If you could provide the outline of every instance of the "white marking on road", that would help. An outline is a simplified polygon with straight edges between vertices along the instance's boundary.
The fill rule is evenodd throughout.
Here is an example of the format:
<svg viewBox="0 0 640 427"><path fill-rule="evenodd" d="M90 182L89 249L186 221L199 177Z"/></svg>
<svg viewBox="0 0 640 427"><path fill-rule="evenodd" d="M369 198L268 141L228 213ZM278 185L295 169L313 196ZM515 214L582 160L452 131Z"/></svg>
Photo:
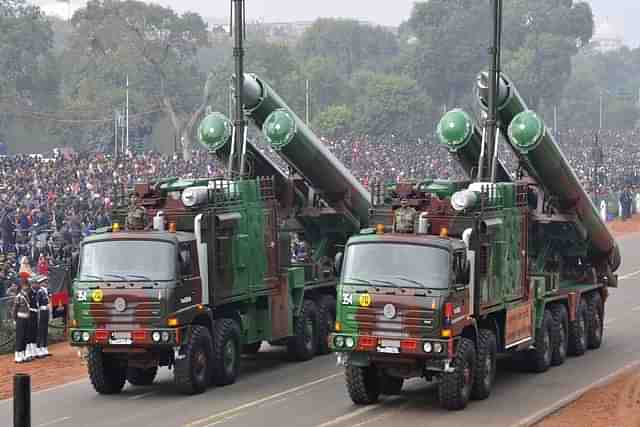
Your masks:
<svg viewBox="0 0 640 427"><path fill-rule="evenodd" d="M388 417L392 415L397 412L397 411L405 408L409 406L409 402L407 402L394 410L363 421L358 423L351 426L349 427L360 427L370 423L375 422Z"/></svg>
<svg viewBox="0 0 640 427"><path fill-rule="evenodd" d="M355 411L349 413L335 418L326 422L316 426L317 427L328 427L337 425L371 411L381 407L382 405L398 401L402 398L399 397L396 397L385 400L384 402L369 406L364 407Z"/></svg>
<svg viewBox="0 0 640 427"><path fill-rule="evenodd" d="M210 424L208 424L205 426L203 427L212 427L221 424L225 423L234 419L243 414L239 413L234 415L228 416L224 418L223 419Z"/></svg>
<svg viewBox="0 0 640 427"><path fill-rule="evenodd" d="M128 400L135 400L144 398L151 395L157 394L157 391L151 391L149 392L133 396L128 398Z"/></svg>
<svg viewBox="0 0 640 427"><path fill-rule="evenodd" d="M626 280L636 276L640 275L640 270L637 270L637 271L621 276L620 276L618 280Z"/></svg>
<svg viewBox="0 0 640 427"><path fill-rule="evenodd" d="M636 311L640 311L640 306L635 306L637 307L633 307L631 311L635 312Z"/></svg>
<svg viewBox="0 0 640 427"><path fill-rule="evenodd" d="M71 417L64 417L57 419L37 425L36 427L45 427L60 423L71 419Z"/></svg>
<svg viewBox="0 0 640 427"><path fill-rule="evenodd" d="M223 418L243 410L258 406L266 402L278 399L282 397L330 380L344 375L342 372L334 374L312 381L266 397L252 401L228 410L217 413L207 417L184 425L183 427L192 427L201 425L205 425L210 422L222 417Z"/></svg>
<svg viewBox="0 0 640 427"><path fill-rule="evenodd" d="M290 399L287 397L283 397L283 398L275 400L276 401L270 401L266 403L259 405L258 408L264 408L274 406L278 404L286 401Z"/></svg>
<svg viewBox="0 0 640 427"><path fill-rule="evenodd" d="M609 384L625 373L637 369L640 365L640 360L631 362L619 369L607 375L599 380L588 385L570 394L566 397L526 418L522 419L518 422L514 423L512 427L527 427L532 426L548 416L560 410L575 401L594 388L601 387Z"/></svg>
<svg viewBox="0 0 640 427"><path fill-rule="evenodd" d="M606 327L615 322L616 320L616 318L611 318L607 320L606 320L603 325L605 327Z"/></svg>

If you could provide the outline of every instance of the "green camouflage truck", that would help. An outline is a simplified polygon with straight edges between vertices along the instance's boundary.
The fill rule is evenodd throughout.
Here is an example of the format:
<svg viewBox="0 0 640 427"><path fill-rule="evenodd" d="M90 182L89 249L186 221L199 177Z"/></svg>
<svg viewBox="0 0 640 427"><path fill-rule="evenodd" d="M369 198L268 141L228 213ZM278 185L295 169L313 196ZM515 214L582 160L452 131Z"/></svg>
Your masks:
<svg viewBox="0 0 640 427"><path fill-rule="evenodd" d="M151 385L160 366L173 368L176 386L187 393L202 393L210 384L223 385L233 383L237 377L241 353L256 353L263 342L286 346L296 360L305 360L329 351L327 338L334 325L336 278L333 259L349 237L367 223L370 195L269 87L252 75L247 83L254 94L259 92L259 99L246 97L249 116L259 127L272 115L290 127L283 135L276 127L263 126L268 139L283 148L278 151L292 171L286 175L249 140L246 149L252 177L233 179L170 180L135 185L135 206L115 212L113 228L85 239L81 246L78 271L73 286L72 345L87 348L90 380L99 394L119 393L127 381L135 385ZM232 124L220 113L211 113L200 123L199 140L222 161L230 155ZM131 224L139 223L142 230L124 226L129 219Z"/></svg>
<svg viewBox="0 0 640 427"><path fill-rule="evenodd" d="M502 134L522 165L515 180L499 161L493 182L426 181L401 183L385 187L378 183L371 190L374 205L370 228L349 239L339 268L341 272L337 297L337 322L329 343L345 367L346 386L355 404L372 404L383 394L398 394L406 378L419 377L437 381L440 404L449 410L463 409L469 400L489 397L496 373L497 354L514 354L526 367L537 373L563 363L568 353L578 356L601 345L607 287L617 287L617 277L613 274L620 265L620 254L616 243L553 138L536 114L528 110L509 79L501 76L498 108ZM438 136L470 176L474 176L483 147L481 134L470 115L459 109L447 113L438 124ZM485 109L486 74L479 76L478 99Z"/></svg>

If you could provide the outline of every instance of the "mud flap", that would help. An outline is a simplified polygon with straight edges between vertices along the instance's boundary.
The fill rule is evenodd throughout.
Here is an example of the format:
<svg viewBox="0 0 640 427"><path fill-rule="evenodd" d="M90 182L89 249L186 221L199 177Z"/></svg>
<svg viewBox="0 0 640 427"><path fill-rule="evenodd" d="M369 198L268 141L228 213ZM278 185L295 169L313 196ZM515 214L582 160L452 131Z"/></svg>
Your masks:
<svg viewBox="0 0 640 427"><path fill-rule="evenodd" d="M370 366L370 361L369 354L364 352L354 352L350 353L343 353L346 357L345 364L358 367L366 367Z"/></svg>

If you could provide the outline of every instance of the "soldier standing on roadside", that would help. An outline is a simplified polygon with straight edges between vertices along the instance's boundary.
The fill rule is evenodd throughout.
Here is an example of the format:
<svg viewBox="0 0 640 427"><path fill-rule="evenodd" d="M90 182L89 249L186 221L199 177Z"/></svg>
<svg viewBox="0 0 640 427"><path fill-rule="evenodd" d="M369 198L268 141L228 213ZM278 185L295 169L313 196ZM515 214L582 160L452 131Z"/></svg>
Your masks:
<svg viewBox="0 0 640 427"><path fill-rule="evenodd" d="M15 363L22 363L31 360L26 354L27 344L27 338L29 330L29 323L31 315L30 306L28 296L29 290L28 273L22 273L21 280L20 290L15 297L12 309L12 316L16 323L15 354Z"/></svg>
<svg viewBox="0 0 640 427"><path fill-rule="evenodd" d="M39 288L36 295L38 310L37 344L36 353L38 357L46 357L50 356L48 349L48 332L50 312L50 302L48 290L48 280L46 276L42 276L38 278Z"/></svg>
<svg viewBox="0 0 640 427"><path fill-rule="evenodd" d="M38 310L37 293L40 285L32 279L35 279L31 276L31 285L28 291L28 295L30 310L30 314L28 325L26 355L31 359L38 357L36 344L37 340L38 318Z"/></svg>

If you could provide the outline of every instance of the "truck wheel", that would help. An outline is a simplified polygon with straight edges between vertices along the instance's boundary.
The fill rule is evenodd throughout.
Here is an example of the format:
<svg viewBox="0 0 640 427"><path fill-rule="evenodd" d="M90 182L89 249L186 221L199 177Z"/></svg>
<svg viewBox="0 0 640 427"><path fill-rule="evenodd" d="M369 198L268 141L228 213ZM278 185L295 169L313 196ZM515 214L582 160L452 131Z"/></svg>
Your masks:
<svg viewBox="0 0 640 427"><path fill-rule="evenodd" d="M100 394L108 395L120 393L124 386L126 381L126 367L119 362L116 358L104 354L100 348L94 347L89 349L88 356L88 371L91 382L95 390Z"/></svg>
<svg viewBox="0 0 640 427"><path fill-rule="evenodd" d="M580 356L586 353L588 341L587 337L588 327L587 310L588 310L586 302L581 297L576 313L576 320L569 323L569 354L576 356Z"/></svg>
<svg viewBox="0 0 640 427"><path fill-rule="evenodd" d="M336 301L334 297L330 295L325 295L320 298L318 305L318 348L317 350L318 354L328 354L330 351L328 340L329 334L333 331L336 317Z"/></svg>
<svg viewBox="0 0 640 427"><path fill-rule="evenodd" d="M549 309L545 309L541 327L536 332L535 349L528 353L529 366L532 371L538 373L542 373L547 371L551 365L553 350L553 344L552 337L554 324L552 315Z"/></svg>
<svg viewBox="0 0 640 427"><path fill-rule="evenodd" d="M569 339L568 320L567 308L562 304L555 304L551 306L551 311L554 322L553 334L552 336L553 348L551 364L555 366L563 364L567 355Z"/></svg>
<svg viewBox="0 0 640 427"><path fill-rule="evenodd" d="M222 386L231 384L235 382L238 376L240 360L240 328L236 321L229 319L221 319L216 322L214 334L213 380L216 385Z"/></svg>
<svg viewBox="0 0 640 427"><path fill-rule="evenodd" d="M359 367L348 364L345 370L345 375L348 394L353 402L358 405L369 405L377 402L381 392L381 383L377 368L373 366L365 367Z"/></svg>
<svg viewBox="0 0 640 427"><path fill-rule="evenodd" d="M597 349L601 347L603 336L603 317L604 309L602 299L598 292L594 292L588 300L587 307L588 331L587 335L588 347L590 349Z"/></svg>
<svg viewBox="0 0 640 427"><path fill-rule="evenodd" d="M485 329L480 329L478 337L476 356L474 381L471 394L472 399L481 400L488 398L494 383L496 371L496 364L497 342L496 337L493 331Z"/></svg>
<svg viewBox="0 0 640 427"><path fill-rule="evenodd" d="M317 351L318 314L316 304L310 300L305 300L302 311L294 320L294 336L289 338L287 343L289 352L297 361L305 361L313 358Z"/></svg>
<svg viewBox="0 0 640 427"><path fill-rule="evenodd" d="M141 368L131 368L131 367L127 369L127 381L133 385L138 386L146 386L151 385L154 381L156 377L158 368L154 367L145 369Z"/></svg>
<svg viewBox="0 0 640 427"><path fill-rule="evenodd" d="M382 372L380 383L381 394L386 395L396 395L400 394L404 383L404 378L394 377Z"/></svg>
<svg viewBox="0 0 640 427"><path fill-rule="evenodd" d="M174 376L174 380L177 387L182 393L189 394L196 394L203 393L209 384L211 376L211 364L213 351L213 347L211 335L208 329L202 326L197 325L192 328L191 333L187 342L182 345L181 353L184 357L175 361Z"/></svg>
<svg viewBox="0 0 640 427"><path fill-rule="evenodd" d="M254 355L258 353L262 345L261 341L258 342L244 345L242 348L242 353L245 354Z"/></svg>
<svg viewBox="0 0 640 427"><path fill-rule="evenodd" d="M466 338L461 338L458 347L453 363L454 372L446 372L442 374L438 389L439 399L441 406L449 410L460 410L465 408L469 400L474 380L474 367L476 358L475 349L473 342Z"/></svg>

